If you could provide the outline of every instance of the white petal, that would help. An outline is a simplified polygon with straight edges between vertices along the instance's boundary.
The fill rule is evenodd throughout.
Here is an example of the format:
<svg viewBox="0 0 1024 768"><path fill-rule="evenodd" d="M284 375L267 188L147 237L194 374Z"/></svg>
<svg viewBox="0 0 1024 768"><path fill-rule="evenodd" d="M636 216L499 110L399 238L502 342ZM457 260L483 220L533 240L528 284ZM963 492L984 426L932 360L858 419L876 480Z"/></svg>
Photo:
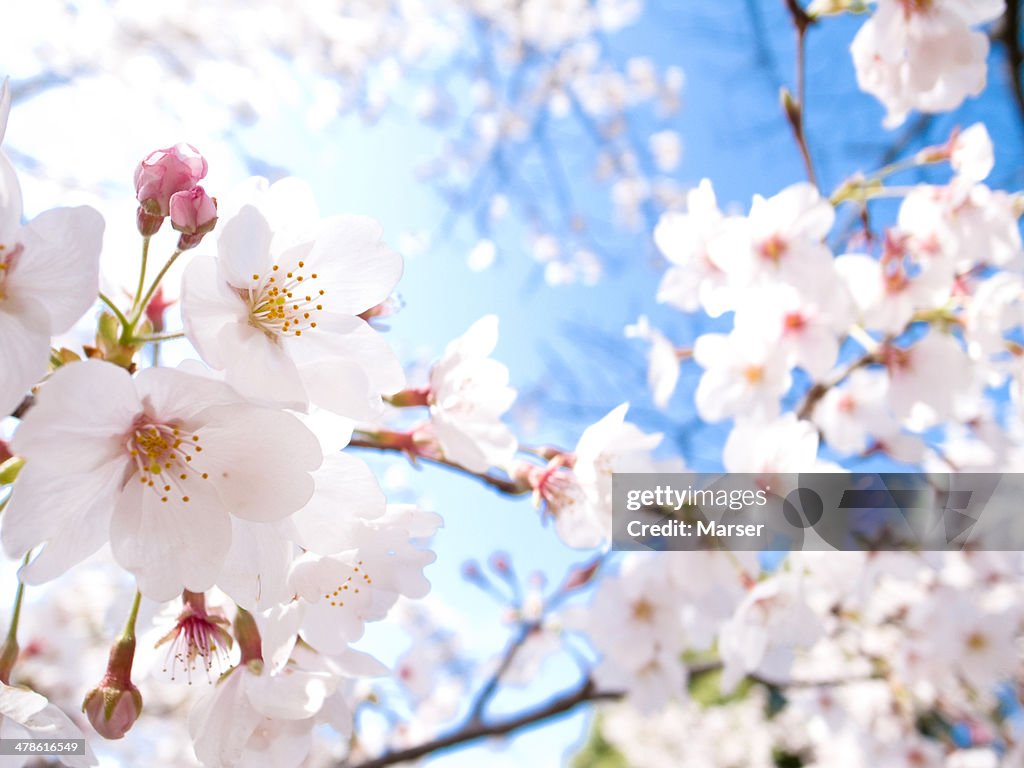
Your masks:
<svg viewBox="0 0 1024 768"><path fill-rule="evenodd" d="M193 259L185 270L182 279L181 306L183 326L187 337L195 347L204 361L215 368L224 369L224 360L220 339L220 333L223 327L230 323L248 323L248 308L245 302L226 282L219 272L217 261L209 256L200 255Z"/></svg>
<svg viewBox="0 0 1024 768"><path fill-rule="evenodd" d="M361 521L379 517L385 513L385 497L372 471L361 459L345 454L325 456L322 467L314 473L315 491L309 503L287 520L293 540L305 549L321 555L332 554L353 548L355 532Z"/></svg>
<svg viewBox="0 0 1024 768"><path fill-rule="evenodd" d="M11 93L10 89L9 78L5 77L0 84L0 144L3 141L9 116L11 104Z"/></svg>
<svg viewBox="0 0 1024 768"><path fill-rule="evenodd" d="M30 461L37 459L56 465L65 473L94 468L113 459L124 452L124 439L141 409L130 375L122 369L108 362L88 360L68 364L59 368L41 389L35 405L26 415L11 442L13 450Z"/></svg>
<svg viewBox="0 0 1024 768"><path fill-rule="evenodd" d="M248 740L263 717L252 708L245 693L245 678L251 673L246 669L240 666L218 682L216 688L197 702L189 716L188 725L195 753L203 765L231 767L238 765Z"/></svg>
<svg viewBox="0 0 1024 768"><path fill-rule="evenodd" d="M310 473L319 467L323 459L318 439L295 417L283 412L241 404L214 407L203 413L204 424L199 431L203 452L203 464L226 509L239 517L257 522L270 522L290 515L308 502L313 493L314 483Z"/></svg>
<svg viewBox="0 0 1024 768"><path fill-rule="evenodd" d="M25 465L16 481L11 498L0 519L4 549L13 557L19 557L41 543L46 542L43 549L23 572L25 582L35 584L45 582L61 574L99 549L108 540L111 516L124 473L124 462L111 461L86 473L63 472L49 463L36 459Z"/></svg>
<svg viewBox="0 0 1024 768"><path fill-rule="evenodd" d="M23 210L21 190L16 171L4 152L0 148L0 241L7 241L7 244L12 244L14 235L21 225L21 219Z"/></svg>
<svg viewBox="0 0 1024 768"><path fill-rule="evenodd" d="M218 240L218 252L221 271L231 285L237 288L246 288L252 285L254 273L263 276L272 268L272 260L270 254L270 245L272 234L265 218L256 208L246 205L233 217L224 224Z"/></svg>
<svg viewBox="0 0 1024 768"><path fill-rule="evenodd" d="M231 516L232 532L231 545L217 581L217 586L230 596L239 606L253 613L262 605L272 605L284 602L291 597L287 587L287 577L292 558L292 545L281 537L271 524L250 522Z"/></svg>
<svg viewBox="0 0 1024 768"><path fill-rule="evenodd" d="M82 207L52 209L41 214L19 231L18 238L25 249L7 279L8 292L32 297L43 304L51 318L51 332L55 334L66 332L95 302L99 286L99 261L105 221L94 208Z"/></svg>
<svg viewBox="0 0 1024 768"><path fill-rule="evenodd" d="M120 565L136 576L139 590L147 597L162 602L172 599L184 589L201 593L214 585L230 546L231 526L229 517L221 505L212 484L197 483L190 487L189 503L183 502L175 491L168 493L166 504L156 489L148 488L133 477L128 482L115 508L110 533L113 554Z"/></svg>
<svg viewBox="0 0 1024 768"><path fill-rule="evenodd" d="M186 421L195 418L197 414L211 406L235 404L240 399L237 393L224 383L210 377L198 375L182 370L167 368L146 368L139 372L134 379L139 398L144 402L147 414L162 421L179 420Z"/></svg>
<svg viewBox="0 0 1024 768"><path fill-rule="evenodd" d="M322 673L313 673L297 670L292 667L287 667L278 674L272 675L267 672L258 676L251 676L246 682L246 692L252 706L263 715L273 719L293 720L309 718L317 713L329 691L330 676Z"/></svg>
<svg viewBox="0 0 1024 768"><path fill-rule="evenodd" d="M0 302L0 418L11 414L32 387L37 384L46 372L49 355L49 318L41 306L34 300L9 298Z"/></svg>
<svg viewBox="0 0 1024 768"><path fill-rule="evenodd" d="M306 410L309 401L307 393L294 361L277 342L258 329L246 324L232 323L222 328L218 338L227 382L242 394L251 399L298 410Z"/></svg>
<svg viewBox="0 0 1024 768"><path fill-rule="evenodd" d="M318 286L325 290L323 302L327 311L343 314L356 315L384 301L390 294L403 273L403 262L401 257L381 242L382 229L376 221L367 217L348 215L330 217L324 221L308 258L309 264L318 270Z"/></svg>

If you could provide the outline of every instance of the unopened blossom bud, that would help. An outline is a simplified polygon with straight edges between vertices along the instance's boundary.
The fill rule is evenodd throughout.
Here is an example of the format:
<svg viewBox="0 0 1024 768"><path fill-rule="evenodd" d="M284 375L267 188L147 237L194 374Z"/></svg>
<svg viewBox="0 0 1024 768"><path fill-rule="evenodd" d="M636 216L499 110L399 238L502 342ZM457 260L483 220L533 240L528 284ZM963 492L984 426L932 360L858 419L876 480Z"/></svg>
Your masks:
<svg viewBox="0 0 1024 768"><path fill-rule="evenodd" d="M580 566L572 566L562 587L563 592L578 589L590 583L603 561L603 557L598 557L586 565Z"/></svg>
<svg viewBox="0 0 1024 768"><path fill-rule="evenodd" d="M83 710L96 731L105 738L113 740L122 738L131 728L141 713L143 704L142 697L138 689L129 681L126 687L110 686L102 683L88 693L83 703Z"/></svg>
<svg viewBox="0 0 1024 768"><path fill-rule="evenodd" d="M82 709L97 732L106 739L120 739L128 732L141 713L143 705L141 693L131 681L131 674L136 644L134 634L126 632L111 649L106 674L98 686L89 691L83 702Z"/></svg>
<svg viewBox="0 0 1024 768"><path fill-rule="evenodd" d="M165 217L158 213L154 213L150 210L147 210L147 205L140 205L137 210L137 227L139 232L145 237L150 237L158 232L162 225ZM154 200L147 204L149 208L158 210L159 206Z"/></svg>
<svg viewBox="0 0 1024 768"><path fill-rule="evenodd" d="M174 229L182 233L182 242L189 236L199 236L188 239L191 245L186 247L194 247L204 235L213 229L217 221L217 204L216 199L209 196L201 186L197 186L192 189L175 193L169 200L171 222ZM179 248L186 249L179 244Z"/></svg>
<svg viewBox="0 0 1024 768"><path fill-rule="evenodd" d="M430 404L431 392L430 387L423 387L403 390L390 396L385 398L388 403L395 407L404 407L425 406Z"/></svg>
<svg viewBox="0 0 1024 768"><path fill-rule="evenodd" d="M207 162L192 145L182 143L168 148L154 151L143 160L136 169L134 178L138 201L149 215L165 217L170 213L170 199L175 193L193 189L207 173Z"/></svg>

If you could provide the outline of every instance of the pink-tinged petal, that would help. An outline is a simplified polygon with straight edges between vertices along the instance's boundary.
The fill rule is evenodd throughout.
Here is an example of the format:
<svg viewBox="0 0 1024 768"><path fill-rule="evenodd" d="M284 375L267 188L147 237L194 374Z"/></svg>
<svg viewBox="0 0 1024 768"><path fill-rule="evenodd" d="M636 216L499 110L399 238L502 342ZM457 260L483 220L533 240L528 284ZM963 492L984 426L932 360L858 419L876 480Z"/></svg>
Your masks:
<svg viewBox="0 0 1024 768"><path fill-rule="evenodd" d="M238 766L248 740L262 719L261 715L252 708L245 694L246 678L251 674L245 667L238 667L219 681L214 689L196 703L189 716L188 727L193 740L193 748L200 762L207 766Z"/></svg>
<svg viewBox="0 0 1024 768"><path fill-rule="evenodd" d="M0 149L0 241L12 246L14 237L20 226L23 208L20 186L15 169L4 152Z"/></svg>
<svg viewBox="0 0 1024 768"><path fill-rule="evenodd" d="M163 422L174 420L190 420L210 406L231 404L239 402L238 394L227 384L207 376L202 376L175 369L163 368L147 368L138 373L135 379L136 390L143 403L147 414Z"/></svg>
<svg viewBox="0 0 1024 768"><path fill-rule="evenodd" d="M60 463L32 460L24 466L14 486L13 492L0 520L0 531L5 551L16 559L45 541L45 547L22 573L26 583L37 584L55 578L96 551L107 541L110 517L123 479L125 466L124 462L110 461L86 472L66 472Z"/></svg>
<svg viewBox="0 0 1024 768"><path fill-rule="evenodd" d="M219 334L218 343L224 367L226 382L248 399L297 410L305 410L308 406L308 396L295 364L278 343L277 339L248 324L234 323L223 326Z"/></svg>
<svg viewBox="0 0 1024 768"><path fill-rule="evenodd" d="M323 459L318 439L295 417L284 412L240 404L209 408L199 419L203 424L198 430L203 451L203 464L226 509L234 515L256 522L271 522L288 516L306 504L313 494L314 483L310 473L319 467Z"/></svg>
<svg viewBox="0 0 1024 768"><path fill-rule="evenodd" d="M300 600L293 600L274 606L265 611L254 614L260 632L263 658L267 670L273 674L279 671L289 662L296 645L297 636L300 630L305 607Z"/></svg>
<svg viewBox="0 0 1024 768"><path fill-rule="evenodd" d="M267 523L255 523L232 516L232 536L231 545L216 584L241 607L252 612L260 610L261 606L276 605L289 600L291 596L287 587L287 576L292 557L293 546L281 537L272 525Z"/></svg>
<svg viewBox="0 0 1024 768"><path fill-rule="evenodd" d="M43 308L36 302L30 299L11 298L0 300L0 418L11 414L28 392L46 374L49 355L49 335L47 331L49 320Z"/></svg>
<svg viewBox="0 0 1024 768"><path fill-rule="evenodd" d="M293 667L285 667L279 674L273 675L267 673L257 676L251 676L246 682L246 693L252 707L266 717L283 720L299 720L308 718L316 714L330 690L331 677L325 673L315 673L298 670Z"/></svg>
<svg viewBox="0 0 1024 768"><path fill-rule="evenodd" d="M224 359L219 338L222 328L233 323L248 323L249 306L225 281L219 273L217 262L212 256L198 255L189 264L182 277L181 305L183 325L186 335L205 362L216 368L224 368Z"/></svg>
<svg viewBox="0 0 1024 768"><path fill-rule="evenodd" d="M40 390L36 403L26 415L11 442L12 449L30 462L34 460L45 462L65 473L88 470L112 460L126 450L126 438L141 407L130 374L111 363L95 360L69 363L59 368Z"/></svg>
<svg viewBox="0 0 1024 768"><path fill-rule="evenodd" d="M340 215L323 220L314 244L308 255L308 264L318 272L317 286L325 290L324 304L328 311L341 314L356 315L382 302L388 297L403 273L403 259L380 240L384 231L377 222L367 217L351 215Z"/></svg>
<svg viewBox="0 0 1024 768"><path fill-rule="evenodd" d="M224 224L218 242L218 251L221 273L233 287L245 290L254 284L253 274L264 277L271 269L273 263L270 253L272 234L266 219L256 208L246 205L238 213Z"/></svg>
<svg viewBox="0 0 1024 768"><path fill-rule="evenodd" d="M230 547L231 522L220 501L212 483L194 483L189 486L189 499L186 503L175 489L167 493L165 503L159 489L149 488L133 476L128 482L117 503L110 526L110 538L114 556L120 565L135 575L140 592L151 599L161 602L171 600L184 589L201 593L213 586Z"/></svg>
<svg viewBox="0 0 1024 768"><path fill-rule="evenodd" d="M75 208L59 208L44 212L19 231L17 236L24 249L7 279L7 292L33 297L45 306L51 319L51 332L55 334L66 332L95 302L99 286L99 261L105 223L101 215L93 208L83 206Z"/></svg>
<svg viewBox="0 0 1024 768"><path fill-rule="evenodd" d="M344 454L325 456L322 467L314 473L315 491L309 502L300 510L283 522L293 540L305 549L321 555L334 554L354 547L357 533L364 521L382 516L386 508L386 499L372 471L361 459Z"/></svg>
<svg viewBox="0 0 1024 768"><path fill-rule="evenodd" d="M278 768L305 765L313 744L312 735L313 728L319 724L319 718L306 718L298 720L274 720L266 719L247 744L239 764L248 768Z"/></svg>

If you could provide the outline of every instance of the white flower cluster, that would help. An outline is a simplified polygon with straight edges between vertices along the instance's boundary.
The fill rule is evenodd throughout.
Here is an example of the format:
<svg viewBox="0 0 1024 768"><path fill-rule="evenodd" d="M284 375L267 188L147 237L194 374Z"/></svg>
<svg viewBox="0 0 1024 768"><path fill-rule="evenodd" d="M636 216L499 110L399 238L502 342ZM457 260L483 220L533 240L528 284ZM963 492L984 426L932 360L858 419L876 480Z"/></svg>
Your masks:
<svg viewBox="0 0 1024 768"><path fill-rule="evenodd" d="M185 271L182 310L185 334L207 366L188 360L176 368L137 368L133 350L156 340L145 312L166 269L125 314L103 297L122 324L113 335L101 329L88 360L50 347L51 337L67 330L92 306L97 294L103 218L91 208L53 210L22 226L17 180L6 158L0 157L0 357L0 405L6 415L21 404L22 416L9 445L21 466L3 507L0 534L6 554L26 560L19 577L29 586L49 582L85 560L108 552L133 578L142 597L162 604L182 596L181 611L167 637L175 663L225 674L195 706L190 722L196 755L205 766L253 765L273 743L276 765L299 765L310 750L312 729L326 722L344 737L351 731L350 680L387 672L378 661L350 649L369 623L383 619L400 596L421 597L430 589L422 570L435 556L417 543L434 535L440 517L409 505L389 505L368 465L343 452L352 425L330 434L315 416L324 410L355 420L383 412L382 396L402 389L405 375L383 337L360 316L387 300L402 272L402 259L381 242L381 228L369 219L350 216L282 222L273 186L250 185L236 211L222 218L214 252L201 248ZM150 155L137 172L140 227L148 250L163 210L181 236L167 267L196 244L215 221L180 219L183 201L210 205L196 181L206 173L206 160L180 147ZM127 664L113 651L102 691L86 698L85 710L102 735L118 739L138 717L142 700L130 679L132 649ZM65 715L37 694L4 684L0 696L3 735L68 738L79 735ZM207 608L204 594L216 588L236 607L237 656L231 656L225 609ZM449 435L460 429L460 408L452 392L436 403ZM8 117L7 82L0 93L0 135ZM470 380L470 372L450 371L440 379ZM92 753L68 764L94 764ZM49 372L32 399L21 400ZM4 683L13 660L5 658Z"/></svg>

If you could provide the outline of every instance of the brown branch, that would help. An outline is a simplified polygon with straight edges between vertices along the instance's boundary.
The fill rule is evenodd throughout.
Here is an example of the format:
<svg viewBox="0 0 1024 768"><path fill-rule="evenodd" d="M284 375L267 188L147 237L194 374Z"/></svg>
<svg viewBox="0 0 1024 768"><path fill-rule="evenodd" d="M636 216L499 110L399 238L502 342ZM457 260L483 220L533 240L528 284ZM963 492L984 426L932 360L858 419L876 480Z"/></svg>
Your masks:
<svg viewBox="0 0 1024 768"><path fill-rule="evenodd" d="M1012 91L1020 117L1024 121L1024 76L1022 76L1022 67L1024 67L1024 55L1021 50L1020 39L1020 25L1021 19L1020 6L1018 0L1009 0L1001 28L997 37L1006 49L1007 62L1010 72Z"/></svg>
<svg viewBox="0 0 1024 768"><path fill-rule="evenodd" d="M417 759L430 754L485 738L506 735L544 722L568 713L585 703L600 701L619 700L625 693L621 691L598 691L592 680L588 678L576 690L555 698L546 704L526 710L517 715L499 720L491 724L471 723L449 734L415 746L391 752L359 764L354 768L381 768Z"/></svg>
<svg viewBox="0 0 1024 768"><path fill-rule="evenodd" d="M35 396L30 394L26 396L10 415L15 418L22 419L27 412L35 403Z"/></svg>
<svg viewBox="0 0 1024 768"><path fill-rule="evenodd" d="M412 456L399 446L383 444L364 437L353 437L349 443L351 447L376 450L384 452L401 453L409 456L411 460L416 461L420 460L450 469L478 480L503 494L515 496L529 494L533 489L526 484L487 473L475 473L456 463L440 457L433 457L416 454Z"/></svg>
<svg viewBox="0 0 1024 768"><path fill-rule="evenodd" d="M798 0L785 0L785 4L791 16L796 33L796 96L794 97L787 89L783 88L782 97L784 111L793 133L803 160L809 181L817 187L817 181L809 148L806 138L804 117L806 85L805 80L806 63L805 59L807 30L816 22L799 4Z"/></svg>
<svg viewBox="0 0 1024 768"><path fill-rule="evenodd" d="M817 403L832 389L844 381L856 370L877 361L874 353L867 353L852 362L846 367L835 374L827 381L815 383L807 392L797 412L798 419L803 420L808 419Z"/></svg>

